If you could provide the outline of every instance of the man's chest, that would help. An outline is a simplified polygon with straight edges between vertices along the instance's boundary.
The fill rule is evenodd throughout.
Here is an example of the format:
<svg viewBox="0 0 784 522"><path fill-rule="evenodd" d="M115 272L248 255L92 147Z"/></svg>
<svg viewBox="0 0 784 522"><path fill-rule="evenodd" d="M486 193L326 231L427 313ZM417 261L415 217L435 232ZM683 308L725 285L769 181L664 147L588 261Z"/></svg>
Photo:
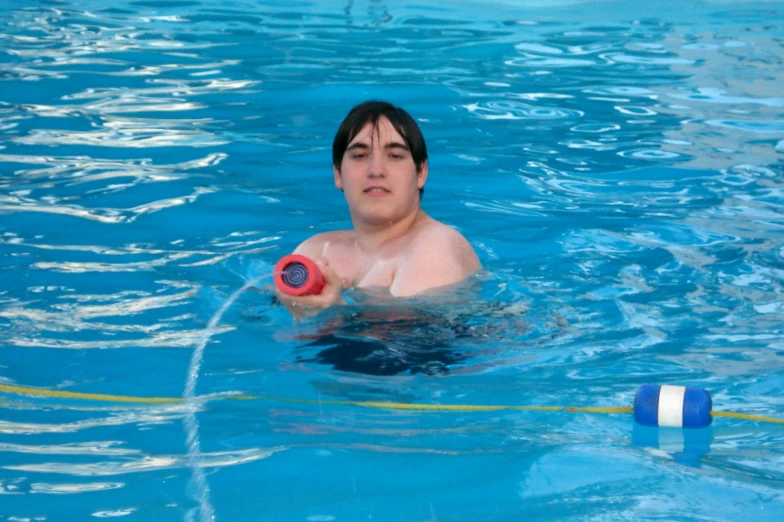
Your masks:
<svg viewBox="0 0 784 522"><path fill-rule="evenodd" d="M393 257L358 255L354 252L336 250L328 253L326 257L330 265L344 281L348 281L350 287L390 287L400 263L398 257Z"/></svg>

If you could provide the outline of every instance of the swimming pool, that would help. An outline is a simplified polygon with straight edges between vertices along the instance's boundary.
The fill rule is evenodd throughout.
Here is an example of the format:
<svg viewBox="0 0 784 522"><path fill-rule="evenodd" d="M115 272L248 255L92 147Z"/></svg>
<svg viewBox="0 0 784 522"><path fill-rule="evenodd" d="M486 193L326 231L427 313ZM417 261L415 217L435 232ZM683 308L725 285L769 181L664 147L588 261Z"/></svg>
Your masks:
<svg viewBox="0 0 784 522"><path fill-rule="evenodd" d="M0 520L207 520L407 521L528 520L780 520L784 517L784 432L779 424L720 418L701 431L637 427L629 414L502 410L425 411L374 407L367 402L436 405L628 406L643 383L698 385L711 391L716 409L784 418L783 184L782 2L662 2L633 8L622 2L490 2L405 4L380 1L277 2L64 0L0 2L0 199ZM352 306L296 325L264 285L240 294L207 340L204 328L238 288L270 272L276 260L314 232L349 226L345 205L330 179L330 144L337 126L351 105L370 98L387 99L407 109L418 120L428 143L431 169L423 208L470 239L486 269L447 301L414 300L381 307L357 292ZM181 403L194 352L201 342L205 347L194 383L197 402Z"/></svg>

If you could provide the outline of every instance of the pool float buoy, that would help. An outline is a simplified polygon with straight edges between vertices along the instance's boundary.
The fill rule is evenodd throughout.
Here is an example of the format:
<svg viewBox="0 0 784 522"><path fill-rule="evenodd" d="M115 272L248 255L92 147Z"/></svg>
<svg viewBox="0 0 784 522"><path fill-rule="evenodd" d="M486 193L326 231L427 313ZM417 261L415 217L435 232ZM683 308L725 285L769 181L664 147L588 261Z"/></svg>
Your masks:
<svg viewBox="0 0 784 522"><path fill-rule="evenodd" d="M282 257L277 263L274 270L274 280L275 284L280 291L288 295L295 296L303 296L320 294L325 284L325 279L321 271L315 263L309 258L305 256L294 254Z"/></svg>
<svg viewBox="0 0 784 522"><path fill-rule="evenodd" d="M639 387L635 395L634 406L634 418L637 423L646 426L686 428L703 428L711 424L712 399L709 392L702 388L667 385L655 385L647 384Z"/></svg>

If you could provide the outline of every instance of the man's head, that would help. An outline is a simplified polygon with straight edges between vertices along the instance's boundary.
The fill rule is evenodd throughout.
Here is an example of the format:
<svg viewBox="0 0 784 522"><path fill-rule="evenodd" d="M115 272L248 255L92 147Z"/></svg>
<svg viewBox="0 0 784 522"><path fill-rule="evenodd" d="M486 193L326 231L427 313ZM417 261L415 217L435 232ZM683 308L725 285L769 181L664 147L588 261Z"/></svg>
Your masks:
<svg viewBox="0 0 784 522"><path fill-rule="evenodd" d="M366 102L352 109L339 128L333 144L333 170L335 186L344 193L355 228L367 227L384 228L417 215L420 208L421 194L428 176L427 154L423 138L414 120L404 111L384 102Z"/></svg>
<svg viewBox="0 0 784 522"><path fill-rule="evenodd" d="M350 111L339 127L333 142L333 166L340 173L346 149L368 123L377 137L379 121L383 118L387 120L398 134L404 139L413 160L418 174L426 166L427 152L424 138L415 120L404 110L384 101L367 101L356 106ZM418 190L421 198L424 191L424 186Z"/></svg>

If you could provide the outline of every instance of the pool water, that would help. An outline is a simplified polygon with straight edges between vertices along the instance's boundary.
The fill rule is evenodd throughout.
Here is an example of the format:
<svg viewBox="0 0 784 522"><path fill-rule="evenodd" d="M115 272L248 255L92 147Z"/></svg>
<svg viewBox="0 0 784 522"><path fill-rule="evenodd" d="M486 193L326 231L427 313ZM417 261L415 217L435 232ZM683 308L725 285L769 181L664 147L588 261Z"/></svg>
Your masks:
<svg viewBox="0 0 784 522"><path fill-rule="evenodd" d="M0 1L0 520L210 520L239 521L784 520L784 426L722 417L704 430L637 427L630 414L471 408L503 405L629 407L640 384L653 383L704 387L713 394L714 409L784 418L784 126L782 2L551 2L217 1ZM379 304L378 295L351 291L349 305L296 324L272 296L270 275L276 261L313 233L351 226L343 198L331 182L331 142L338 124L353 104L380 98L401 105L417 119L427 140L431 169L423 205L428 214L457 228L473 243L485 269L448 295ZM410 404L462 406L451 411L402 409ZM262 281L230 301L232 294L257 277Z"/></svg>

